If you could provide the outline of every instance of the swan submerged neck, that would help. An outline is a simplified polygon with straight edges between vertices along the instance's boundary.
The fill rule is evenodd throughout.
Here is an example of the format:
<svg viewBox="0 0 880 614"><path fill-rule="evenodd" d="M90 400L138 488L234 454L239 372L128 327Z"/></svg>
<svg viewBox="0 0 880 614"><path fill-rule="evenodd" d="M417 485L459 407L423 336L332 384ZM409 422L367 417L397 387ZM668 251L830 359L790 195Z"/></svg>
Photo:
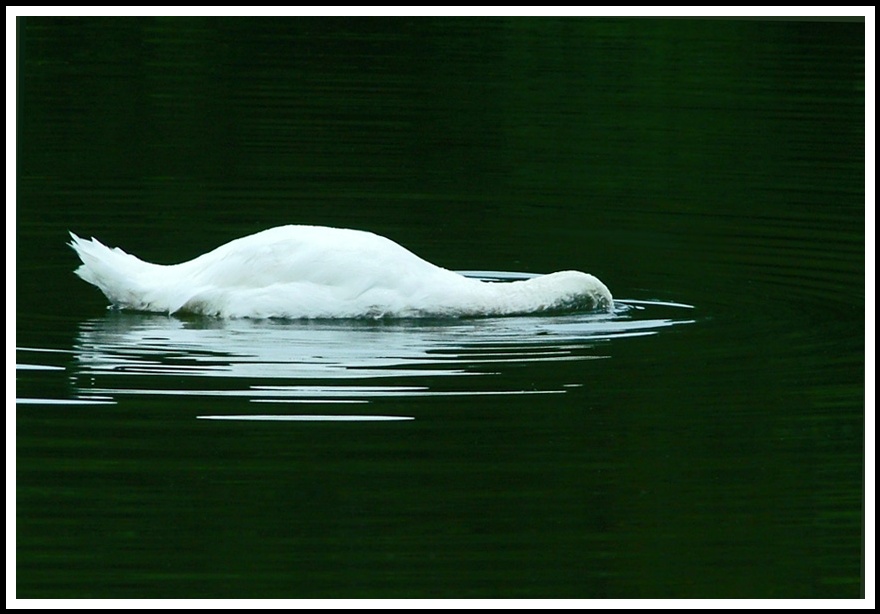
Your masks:
<svg viewBox="0 0 880 614"><path fill-rule="evenodd" d="M498 304L502 310L502 314L558 313L588 311L610 311L613 306L613 297L605 285L594 276L578 271L562 271L518 281L493 283L487 283L499 297Z"/></svg>

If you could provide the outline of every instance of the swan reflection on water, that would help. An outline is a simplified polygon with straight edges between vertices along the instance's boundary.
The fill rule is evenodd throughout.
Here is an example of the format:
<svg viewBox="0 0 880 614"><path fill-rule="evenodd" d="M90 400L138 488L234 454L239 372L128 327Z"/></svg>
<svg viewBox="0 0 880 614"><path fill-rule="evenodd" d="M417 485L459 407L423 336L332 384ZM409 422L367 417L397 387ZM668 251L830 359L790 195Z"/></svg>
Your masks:
<svg viewBox="0 0 880 614"><path fill-rule="evenodd" d="M158 315L114 312L82 323L74 347L75 360L72 377L75 392L79 397L119 399L131 395L160 395L239 398L257 403L360 404L396 397L562 394L585 383L564 375L532 377L521 368L537 368L542 364L608 359L614 339L652 335L669 327L693 322L688 305L616 300L613 312L525 317L378 321L224 320L202 317L185 319Z"/></svg>

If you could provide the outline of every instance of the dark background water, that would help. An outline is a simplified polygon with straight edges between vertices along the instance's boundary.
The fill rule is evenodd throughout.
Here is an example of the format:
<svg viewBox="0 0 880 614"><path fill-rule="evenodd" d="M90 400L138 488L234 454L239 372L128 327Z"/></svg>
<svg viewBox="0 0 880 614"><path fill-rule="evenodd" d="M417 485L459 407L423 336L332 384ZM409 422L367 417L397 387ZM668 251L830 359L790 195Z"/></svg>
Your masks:
<svg viewBox="0 0 880 614"><path fill-rule="evenodd" d="M17 594L23 597L859 597L863 591L865 312L865 27L863 23L735 20L467 19L25 19L19 21L16 241L17 450ZM162 264L186 260L244 234L287 223L354 227L387 235L433 263L452 269L543 272L573 268L600 276L620 301L615 316L416 323L226 323L106 312L104 296L72 275L78 260L65 243L69 229ZM227 414L362 414L410 417L400 422L216 422L196 417Z"/></svg>

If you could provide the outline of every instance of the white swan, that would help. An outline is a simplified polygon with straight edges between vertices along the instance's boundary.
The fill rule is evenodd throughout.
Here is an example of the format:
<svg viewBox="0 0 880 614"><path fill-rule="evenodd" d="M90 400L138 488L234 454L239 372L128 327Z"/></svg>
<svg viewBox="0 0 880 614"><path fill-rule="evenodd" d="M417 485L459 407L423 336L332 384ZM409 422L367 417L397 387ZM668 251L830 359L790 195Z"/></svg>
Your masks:
<svg viewBox="0 0 880 614"><path fill-rule="evenodd" d="M85 240L72 233L70 245L84 263L75 271L78 276L101 289L115 308L174 314L184 312L231 318L329 318L511 315L566 310L611 310L613 297L605 285L592 275L576 271L565 271L516 282L491 283L473 279L433 265L389 239L368 232L324 227L292 225L274 228L234 240L192 260L174 265L149 264L117 248L110 249L95 239Z"/></svg>

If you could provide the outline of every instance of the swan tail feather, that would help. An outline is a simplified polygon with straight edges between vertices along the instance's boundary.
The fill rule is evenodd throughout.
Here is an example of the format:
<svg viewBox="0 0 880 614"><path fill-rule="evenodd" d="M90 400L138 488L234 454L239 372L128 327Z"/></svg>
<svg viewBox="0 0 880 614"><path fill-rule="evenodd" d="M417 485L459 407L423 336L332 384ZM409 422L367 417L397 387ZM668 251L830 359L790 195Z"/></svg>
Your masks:
<svg viewBox="0 0 880 614"><path fill-rule="evenodd" d="M113 307L148 311L155 310L156 306L150 296L153 285L149 281L161 267L141 260L125 252L119 248L109 248L96 239L85 240L70 231L71 240L68 245L76 252L82 262L75 272L80 278L100 289L110 301Z"/></svg>

